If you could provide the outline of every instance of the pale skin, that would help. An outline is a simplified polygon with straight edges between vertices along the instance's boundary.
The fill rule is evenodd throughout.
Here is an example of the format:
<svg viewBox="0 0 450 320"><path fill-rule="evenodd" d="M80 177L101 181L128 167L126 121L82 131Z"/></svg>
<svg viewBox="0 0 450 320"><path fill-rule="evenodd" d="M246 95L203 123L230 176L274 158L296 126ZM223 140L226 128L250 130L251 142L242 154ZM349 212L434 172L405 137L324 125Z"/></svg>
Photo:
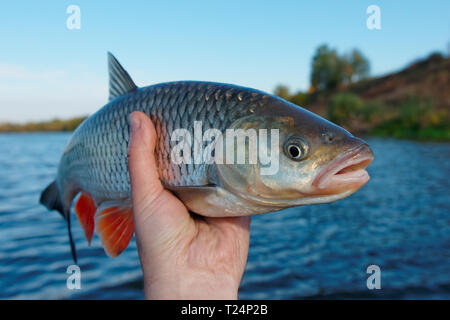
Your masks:
<svg viewBox="0 0 450 320"><path fill-rule="evenodd" d="M136 240L143 273L145 297L149 299L237 299L238 289L247 260L249 241L250 217L216 218L202 217L190 214L182 202L162 185L159 179L154 154L156 139L156 131L150 118L140 111L130 114L131 134L128 159L131 183Z"/></svg>

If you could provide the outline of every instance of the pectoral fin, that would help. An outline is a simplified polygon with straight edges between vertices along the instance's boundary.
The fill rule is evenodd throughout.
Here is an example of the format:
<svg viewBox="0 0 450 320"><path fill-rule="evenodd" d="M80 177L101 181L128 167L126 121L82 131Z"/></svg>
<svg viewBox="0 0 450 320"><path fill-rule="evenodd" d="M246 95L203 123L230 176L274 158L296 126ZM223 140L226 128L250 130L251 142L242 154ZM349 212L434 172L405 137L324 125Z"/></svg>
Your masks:
<svg viewBox="0 0 450 320"><path fill-rule="evenodd" d="M206 186L178 187L170 188L183 202L189 210L201 215L211 217L229 217L233 216L250 215L249 211L245 208L243 206L242 200L240 199L223 188L219 186L211 185Z"/></svg>

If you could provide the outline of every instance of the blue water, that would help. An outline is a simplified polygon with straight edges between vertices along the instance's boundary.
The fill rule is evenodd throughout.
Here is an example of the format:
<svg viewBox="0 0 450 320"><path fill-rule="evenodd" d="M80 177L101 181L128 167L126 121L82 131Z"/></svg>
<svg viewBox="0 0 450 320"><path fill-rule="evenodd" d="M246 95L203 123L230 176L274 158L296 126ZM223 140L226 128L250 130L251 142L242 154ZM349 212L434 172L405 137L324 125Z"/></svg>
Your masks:
<svg viewBox="0 0 450 320"><path fill-rule="evenodd" d="M248 262L240 290L240 297L246 299L353 298L450 298L450 144L427 143L395 140L367 139L375 154L375 160L369 169L372 179L363 189L350 197L332 204L319 205L288 209L281 212L253 217L251 229L251 241ZM0 298L72 299L143 298L140 268L134 240L126 251L116 259L107 258L96 236L90 248L78 223L74 223L74 233L82 274L80 290L69 290L66 286L66 267L72 264L64 220L55 212L49 212L38 204L39 193L54 177L59 157L70 135L63 133L45 134L4 134L0 136ZM381 267L381 290L368 290L366 286L366 267L373 264Z"/></svg>

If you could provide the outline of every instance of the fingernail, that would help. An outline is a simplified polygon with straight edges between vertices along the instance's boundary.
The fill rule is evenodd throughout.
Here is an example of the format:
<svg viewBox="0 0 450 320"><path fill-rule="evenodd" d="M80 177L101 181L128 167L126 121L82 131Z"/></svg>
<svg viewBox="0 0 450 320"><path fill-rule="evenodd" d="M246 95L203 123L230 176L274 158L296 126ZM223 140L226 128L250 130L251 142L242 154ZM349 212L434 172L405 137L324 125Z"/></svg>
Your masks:
<svg viewBox="0 0 450 320"><path fill-rule="evenodd" d="M131 131L134 132L138 130L139 130L140 126L141 126L141 122L139 118L136 114L132 114L130 115Z"/></svg>

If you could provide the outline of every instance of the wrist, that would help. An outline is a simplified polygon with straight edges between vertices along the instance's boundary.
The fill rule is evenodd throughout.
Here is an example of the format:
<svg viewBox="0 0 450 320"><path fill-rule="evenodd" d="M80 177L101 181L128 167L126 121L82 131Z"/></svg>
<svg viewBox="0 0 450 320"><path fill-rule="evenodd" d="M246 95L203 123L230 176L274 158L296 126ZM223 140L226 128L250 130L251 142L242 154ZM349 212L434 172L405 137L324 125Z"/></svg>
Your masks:
<svg viewBox="0 0 450 320"><path fill-rule="evenodd" d="M153 281L144 279L144 289L146 299L155 299L170 300L174 299L185 300L237 300L238 294L239 280L233 279L231 275L223 274L199 273L184 272L186 273L175 275L171 275L167 277L162 277Z"/></svg>

